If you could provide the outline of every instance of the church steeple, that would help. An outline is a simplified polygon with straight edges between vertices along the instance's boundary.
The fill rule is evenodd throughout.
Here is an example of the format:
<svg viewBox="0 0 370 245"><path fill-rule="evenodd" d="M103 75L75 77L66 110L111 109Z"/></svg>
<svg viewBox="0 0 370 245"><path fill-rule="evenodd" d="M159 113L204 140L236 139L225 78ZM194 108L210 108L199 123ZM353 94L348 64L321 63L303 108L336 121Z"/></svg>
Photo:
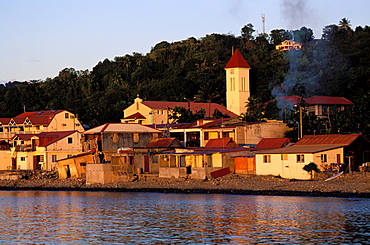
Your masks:
<svg viewBox="0 0 370 245"><path fill-rule="evenodd" d="M248 63L244 58L238 49L236 50L224 68L226 71L226 89L227 109L239 115L246 111L246 103L250 97L249 74L250 67Z"/></svg>

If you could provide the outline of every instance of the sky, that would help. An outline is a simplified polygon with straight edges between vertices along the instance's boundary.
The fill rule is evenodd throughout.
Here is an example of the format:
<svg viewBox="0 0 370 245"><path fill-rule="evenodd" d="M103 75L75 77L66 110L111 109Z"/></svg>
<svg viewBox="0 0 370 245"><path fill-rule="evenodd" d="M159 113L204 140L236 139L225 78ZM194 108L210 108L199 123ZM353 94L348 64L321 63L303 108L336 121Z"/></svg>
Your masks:
<svg viewBox="0 0 370 245"><path fill-rule="evenodd" d="M315 38L321 38L322 30L325 26L338 23L343 18L349 19L353 30L358 26L363 27L370 24L370 0L212 0L0 0L0 82L39 80L44 80L49 77L54 78L63 68L73 68L77 70L91 70L96 64L105 59L113 60L117 56L131 55L135 52L145 55L158 43L162 41L174 42L184 40L190 37L201 38L213 33L241 36L241 28L248 23L253 24L257 34L263 32L263 28L261 14L265 15L265 29L268 34L274 29L297 30L304 26L313 30Z"/></svg>

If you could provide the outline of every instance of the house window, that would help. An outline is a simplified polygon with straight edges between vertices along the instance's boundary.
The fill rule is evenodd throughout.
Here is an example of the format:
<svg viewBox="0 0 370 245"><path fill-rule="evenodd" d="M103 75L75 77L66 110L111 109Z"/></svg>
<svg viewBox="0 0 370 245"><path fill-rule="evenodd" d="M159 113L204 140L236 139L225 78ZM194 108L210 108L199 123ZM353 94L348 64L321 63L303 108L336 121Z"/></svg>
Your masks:
<svg viewBox="0 0 370 245"><path fill-rule="evenodd" d="M271 155L263 155L263 163L271 163Z"/></svg>
<svg viewBox="0 0 370 245"><path fill-rule="evenodd" d="M52 162L57 162L57 155L52 155Z"/></svg>
<svg viewBox="0 0 370 245"><path fill-rule="evenodd" d="M297 163L304 163L304 155L302 154L298 155L297 156Z"/></svg>
<svg viewBox="0 0 370 245"><path fill-rule="evenodd" d="M281 154L281 160L288 160L288 154Z"/></svg>
<svg viewBox="0 0 370 245"><path fill-rule="evenodd" d="M204 140L209 140L209 132L204 132Z"/></svg>
<svg viewBox="0 0 370 245"><path fill-rule="evenodd" d="M65 118L69 118L69 113L65 113Z"/></svg>
<svg viewBox="0 0 370 245"><path fill-rule="evenodd" d="M67 141L68 139L68 144L73 144L73 138L72 137L68 137Z"/></svg>
<svg viewBox="0 0 370 245"><path fill-rule="evenodd" d="M139 142L139 133L134 133L133 136L133 140L135 143Z"/></svg>
<svg viewBox="0 0 370 245"><path fill-rule="evenodd" d="M40 155L39 157L40 161L39 159L40 162L44 162L44 155Z"/></svg>
<svg viewBox="0 0 370 245"><path fill-rule="evenodd" d="M112 139L113 143L117 143L118 141L118 133L114 133Z"/></svg>
<svg viewBox="0 0 370 245"><path fill-rule="evenodd" d="M158 156L154 155L153 155L152 159L152 163L158 163Z"/></svg>
<svg viewBox="0 0 370 245"><path fill-rule="evenodd" d="M321 154L321 162L327 162L327 154Z"/></svg>
<svg viewBox="0 0 370 245"><path fill-rule="evenodd" d="M20 159L21 161L25 161L25 157L21 157Z"/></svg>
<svg viewBox="0 0 370 245"><path fill-rule="evenodd" d="M229 132L222 132L222 138L229 137Z"/></svg>

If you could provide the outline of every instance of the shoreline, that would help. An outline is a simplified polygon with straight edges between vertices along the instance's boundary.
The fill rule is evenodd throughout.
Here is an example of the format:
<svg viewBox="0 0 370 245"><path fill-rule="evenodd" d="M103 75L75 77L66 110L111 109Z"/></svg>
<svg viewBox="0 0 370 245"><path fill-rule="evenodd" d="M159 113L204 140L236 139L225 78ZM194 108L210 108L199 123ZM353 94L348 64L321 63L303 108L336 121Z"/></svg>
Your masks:
<svg viewBox="0 0 370 245"><path fill-rule="evenodd" d="M98 191L121 192L145 192L191 194L223 194L246 195L283 196L337 197L358 198L370 198L370 174L355 172L346 174L330 181L325 181L327 175L319 175L313 180L292 180L271 176L242 175L232 174L217 179L205 180L198 180L181 178L177 179L173 178L169 179L160 178L146 179L140 179L133 181L118 182L106 184L94 184L86 185L85 179L73 179L61 180L57 178L43 178L39 176L37 178L13 180L0 180L0 191Z"/></svg>
<svg viewBox="0 0 370 245"><path fill-rule="evenodd" d="M141 193L146 192L150 193L183 194L220 194L243 195L251 195L274 196L311 197L327 197L350 198L370 198L370 193L333 192L328 192L314 191L310 192L302 191L292 191L270 190L251 190L229 189L208 190L206 189L188 189L166 188L89 188L80 187L82 188L62 187L59 188L55 187L0 187L0 191L67 191L90 192L131 192Z"/></svg>

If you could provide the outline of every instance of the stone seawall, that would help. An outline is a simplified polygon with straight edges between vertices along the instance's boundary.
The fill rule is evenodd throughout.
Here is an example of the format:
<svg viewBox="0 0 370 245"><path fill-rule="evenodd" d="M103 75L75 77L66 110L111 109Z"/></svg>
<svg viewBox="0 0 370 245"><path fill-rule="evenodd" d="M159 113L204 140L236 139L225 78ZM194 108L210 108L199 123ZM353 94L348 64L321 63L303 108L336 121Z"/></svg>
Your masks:
<svg viewBox="0 0 370 245"><path fill-rule="evenodd" d="M175 193L193 193L259 195L300 196L322 196L345 197L359 197L370 198L370 174L357 172L347 174L330 181L324 181L325 178L321 178L310 181L294 180L284 179L272 176L239 175L231 174L217 179L205 180L198 180L182 178L136 178L130 181L117 182L106 184L86 184L85 179L73 179L61 180L54 177L52 175L33 177L27 179L9 180L0 180L0 190L33 190L56 191L60 190L67 191L103 191L126 192L152 192Z"/></svg>

